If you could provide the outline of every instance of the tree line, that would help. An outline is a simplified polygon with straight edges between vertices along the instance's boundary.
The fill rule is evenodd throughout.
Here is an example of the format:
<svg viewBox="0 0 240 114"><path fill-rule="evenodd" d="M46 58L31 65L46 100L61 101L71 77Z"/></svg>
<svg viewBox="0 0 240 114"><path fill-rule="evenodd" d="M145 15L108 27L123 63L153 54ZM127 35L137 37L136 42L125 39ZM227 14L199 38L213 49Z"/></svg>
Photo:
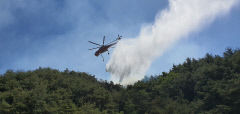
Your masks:
<svg viewBox="0 0 240 114"><path fill-rule="evenodd" d="M164 72L160 75L148 77L144 79L126 87L114 83L96 79L95 76L82 72L68 71L70 70L60 71L49 68L40 68L33 71L28 71L24 72L8 70L4 74L0 76L0 113L3 114L30 113L69 114L75 113L84 114L197 114L240 114L240 50L227 49L222 56L208 54L203 58L197 60L193 58L187 58L184 63L177 65L173 65L172 69L168 72Z"/></svg>

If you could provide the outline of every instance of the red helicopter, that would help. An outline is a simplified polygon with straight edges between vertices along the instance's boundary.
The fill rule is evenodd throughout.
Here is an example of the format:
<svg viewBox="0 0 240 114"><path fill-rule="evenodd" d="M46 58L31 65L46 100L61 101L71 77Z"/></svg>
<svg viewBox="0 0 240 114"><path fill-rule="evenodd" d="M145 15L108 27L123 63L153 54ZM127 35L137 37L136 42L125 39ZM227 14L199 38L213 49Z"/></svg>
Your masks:
<svg viewBox="0 0 240 114"><path fill-rule="evenodd" d="M110 47L113 48L112 46L118 43L119 39L120 41L121 39L123 37L118 35L117 39L109 43L105 44L104 45L105 39L105 35L103 38L103 44L102 45L95 43L91 41L88 41L88 42L96 45L100 47L98 47L89 49L90 50L99 49L95 52L95 56L97 56L101 55L101 56L103 59L104 62L104 56L103 58L102 53L106 52L107 50L109 55L109 51L108 50Z"/></svg>

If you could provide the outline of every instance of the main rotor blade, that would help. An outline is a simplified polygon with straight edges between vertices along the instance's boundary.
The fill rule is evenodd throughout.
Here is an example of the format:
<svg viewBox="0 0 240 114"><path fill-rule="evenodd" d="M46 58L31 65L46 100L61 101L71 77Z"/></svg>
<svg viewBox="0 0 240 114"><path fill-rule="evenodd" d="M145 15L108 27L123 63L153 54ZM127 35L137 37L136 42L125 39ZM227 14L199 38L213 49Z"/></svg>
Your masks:
<svg viewBox="0 0 240 114"><path fill-rule="evenodd" d="M104 63L104 58L101 53L101 56L103 60Z"/></svg>
<svg viewBox="0 0 240 114"><path fill-rule="evenodd" d="M103 38L103 44L104 46L105 39L105 35Z"/></svg>
<svg viewBox="0 0 240 114"><path fill-rule="evenodd" d="M95 43L91 41L89 41L87 42L100 46L102 45Z"/></svg>
<svg viewBox="0 0 240 114"><path fill-rule="evenodd" d="M91 50L98 49L100 47L97 47L95 48L88 49Z"/></svg>

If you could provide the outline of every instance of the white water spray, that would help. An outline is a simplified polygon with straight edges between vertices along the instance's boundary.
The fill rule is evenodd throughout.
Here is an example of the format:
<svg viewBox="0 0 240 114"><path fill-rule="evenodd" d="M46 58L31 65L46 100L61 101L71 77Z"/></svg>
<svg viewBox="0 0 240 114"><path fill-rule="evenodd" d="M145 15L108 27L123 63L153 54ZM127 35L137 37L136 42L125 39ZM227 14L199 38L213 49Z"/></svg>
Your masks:
<svg viewBox="0 0 240 114"><path fill-rule="evenodd" d="M227 13L238 0L169 0L169 7L158 14L153 25L149 25L142 28L140 33L137 38L129 39L119 42L110 59L106 66L106 70L111 73L111 80L116 83L119 83L123 85L133 84L135 82L142 79L150 66L153 60L162 55L164 51L168 48L174 43L184 37L190 33L198 30L211 22L218 16Z"/></svg>

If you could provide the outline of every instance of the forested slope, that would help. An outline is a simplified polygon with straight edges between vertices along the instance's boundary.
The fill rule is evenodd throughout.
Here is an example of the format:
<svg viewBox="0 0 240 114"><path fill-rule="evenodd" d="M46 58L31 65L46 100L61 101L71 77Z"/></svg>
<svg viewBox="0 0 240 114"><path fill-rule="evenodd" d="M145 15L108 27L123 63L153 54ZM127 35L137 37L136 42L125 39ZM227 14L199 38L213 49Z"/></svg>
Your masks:
<svg viewBox="0 0 240 114"><path fill-rule="evenodd" d="M66 70L62 72L48 68L40 68L34 71L22 72L14 72L10 70L1 76L0 77L0 113L54 113L75 113L88 114L109 113L142 114L146 113L157 114L175 114L201 113L218 114L240 114L240 50L235 50L227 49L223 56L213 56L208 54L203 58L198 60L189 58L182 64L173 66L169 73L162 73L162 75L150 77L146 80L138 82L132 85L125 87L104 81L98 81L95 77L88 74Z"/></svg>

